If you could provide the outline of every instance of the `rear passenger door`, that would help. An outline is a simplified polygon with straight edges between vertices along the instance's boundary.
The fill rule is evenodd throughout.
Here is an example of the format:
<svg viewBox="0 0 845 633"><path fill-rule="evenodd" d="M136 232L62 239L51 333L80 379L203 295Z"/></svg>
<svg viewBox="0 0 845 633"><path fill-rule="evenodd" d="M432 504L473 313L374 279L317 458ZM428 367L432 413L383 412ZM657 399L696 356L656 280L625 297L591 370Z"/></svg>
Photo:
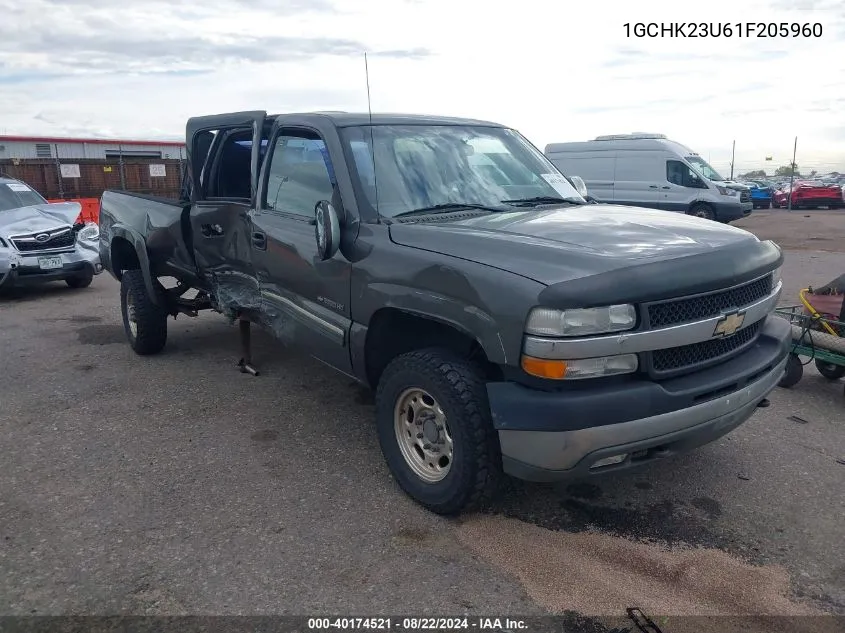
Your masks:
<svg viewBox="0 0 845 633"><path fill-rule="evenodd" d="M261 199L253 218L253 237L264 244L255 250L255 263L265 313L269 315L273 329L279 338L300 345L318 359L346 373L351 372L348 337L351 324L350 293L351 264L340 251L327 261L319 260L315 231L315 205L322 200L334 201L340 196L333 164L343 165L341 155L330 156L324 137L318 129L301 126L275 126L271 136L261 178Z"/></svg>
<svg viewBox="0 0 845 633"><path fill-rule="evenodd" d="M191 243L198 271L224 309L253 311L260 307L260 293L252 259L250 211L253 207L257 188L257 168L261 155L265 112L245 112L232 114L190 119L188 124L189 152L189 167L193 181L191 194L192 204L189 218Z"/></svg>

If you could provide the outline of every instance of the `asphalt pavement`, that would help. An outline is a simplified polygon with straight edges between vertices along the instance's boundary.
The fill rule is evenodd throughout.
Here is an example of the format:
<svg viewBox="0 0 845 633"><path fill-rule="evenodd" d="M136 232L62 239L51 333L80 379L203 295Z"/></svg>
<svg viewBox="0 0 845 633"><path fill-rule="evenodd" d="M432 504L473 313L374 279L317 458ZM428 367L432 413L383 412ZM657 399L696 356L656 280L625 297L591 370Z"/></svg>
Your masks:
<svg viewBox="0 0 845 633"><path fill-rule="evenodd" d="M58 283L0 298L0 486L0 614L456 614L540 614L567 608L538 589L562 583L570 572L564 562L539 580L517 564L513 542L528 550L545 537L567 539L593 532L623 547L639 541L662 552L700 547L718 554L713 565L747 565L760 570L783 570L785 586L765 585L810 608L845 614L845 529L845 399L842 382L826 382L810 365L797 387L772 393L772 404L725 438L685 456L670 459L633 473L555 486L509 482L500 498L478 515L455 520L437 517L416 506L396 487L382 459L375 434L371 395L351 380L259 333L254 334L258 378L237 372L238 331L215 313L170 321L168 346L158 357L138 357L128 348L120 319L117 282L103 274L86 290L72 290ZM787 251L785 304L806 283L822 284L845 271L845 253L805 249ZM643 553L618 562L619 573L660 575L643 564ZM581 597L579 612L603 615L603 602ZM486 547L506 531L511 547ZM548 541L560 556L574 541ZM732 582L727 571L708 583ZM585 582L599 582L597 574L584 574ZM693 597L697 576L689 576Z"/></svg>

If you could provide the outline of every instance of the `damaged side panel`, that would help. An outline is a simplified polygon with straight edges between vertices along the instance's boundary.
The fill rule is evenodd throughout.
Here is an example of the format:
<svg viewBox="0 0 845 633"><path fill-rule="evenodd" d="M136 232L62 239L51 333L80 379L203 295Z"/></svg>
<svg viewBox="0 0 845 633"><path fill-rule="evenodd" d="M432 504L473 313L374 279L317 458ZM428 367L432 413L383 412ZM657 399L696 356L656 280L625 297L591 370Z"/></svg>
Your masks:
<svg viewBox="0 0 845 633"><path fill-rule="evenodd" d="M190 214L190 223L196 263L200 276L205 279L216 298L221 310L230 314L239 310L257 312L261 307L261 295L252 260L251 223L248 204L222 201L204 201L195 205Z"/></svg>

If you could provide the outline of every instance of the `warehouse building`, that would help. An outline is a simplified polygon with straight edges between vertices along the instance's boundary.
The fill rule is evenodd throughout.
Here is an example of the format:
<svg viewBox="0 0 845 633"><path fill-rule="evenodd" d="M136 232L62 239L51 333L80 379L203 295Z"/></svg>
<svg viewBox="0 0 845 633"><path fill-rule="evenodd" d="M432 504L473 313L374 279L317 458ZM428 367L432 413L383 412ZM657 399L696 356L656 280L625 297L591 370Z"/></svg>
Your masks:
<svg viewBox="0 0 845 633"><path fill-rule="evenodd" d="M107 188L168 197L179 197L186 156L184 142L174 141L17 136L0 135L0 173L23 181L49 200L83 200L98 199Z"/></svg>
<svg viewBox="0 0 845 633"><path fill-rule="evenodd" d="M185 142L106 139L84 139L53 137L9 136L0 136L0 160L7 159L100 159L126 157L172 159L183 159L185 154Z"/></svg>

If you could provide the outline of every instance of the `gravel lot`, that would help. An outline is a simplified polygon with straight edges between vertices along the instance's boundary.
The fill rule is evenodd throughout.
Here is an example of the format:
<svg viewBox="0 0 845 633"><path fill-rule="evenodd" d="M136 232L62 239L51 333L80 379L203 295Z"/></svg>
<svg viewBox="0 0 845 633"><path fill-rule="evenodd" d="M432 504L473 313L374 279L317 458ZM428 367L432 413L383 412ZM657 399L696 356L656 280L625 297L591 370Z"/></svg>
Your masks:
<svg viewBox="0 0 845 633"><path fill-rule="evenodd" d="M816 609L845 614L845 563L842 550L845 507L845 402L842 383L828 383L809 366L800 385L773 393L772 404L730 435L698 451L632 474L561 485L509 484L502 498L481 514L450 521L420 510L396 488L382 460L375 436L370 395L344 377L256 332L254 360L263 371L259 378L237 373L237 331L214 313L171 321L169 345L161 356L141 359L129 350L120 322L117 282L103 274L88 290L74 291L57 284L0 297L0 357L6 374L0 393L0 614L409 614L539 614L574 609L586 615L619 615L625 605L671 613L800 613ZM758 212L739 224L787 248L784 303L790 303L802 284L822 284L845 271L845 213ZM533 550L527 566L522 550Z"/></svg>

